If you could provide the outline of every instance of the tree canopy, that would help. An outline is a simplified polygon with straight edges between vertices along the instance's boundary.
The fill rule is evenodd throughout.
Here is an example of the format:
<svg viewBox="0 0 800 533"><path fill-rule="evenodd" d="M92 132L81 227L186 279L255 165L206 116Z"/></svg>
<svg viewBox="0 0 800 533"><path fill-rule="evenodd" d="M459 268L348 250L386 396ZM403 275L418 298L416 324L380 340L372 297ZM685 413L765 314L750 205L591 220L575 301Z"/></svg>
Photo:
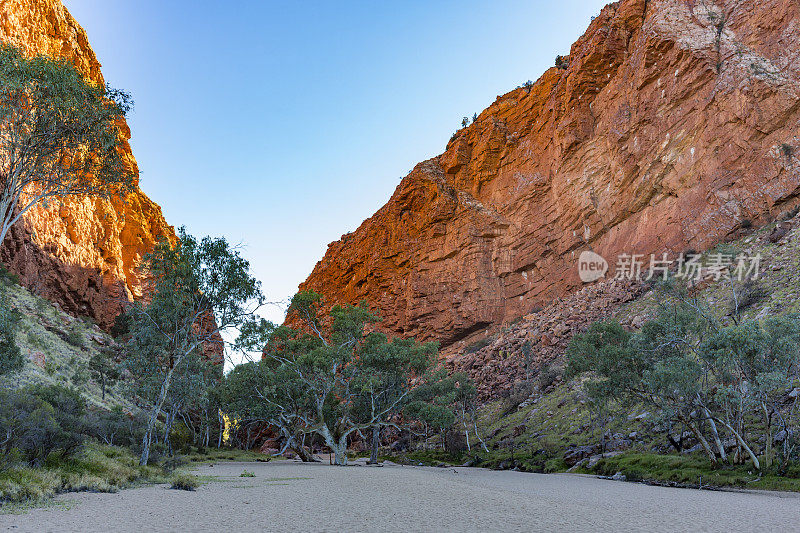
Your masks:
<svg viewBox="0 0 800 533"><path fill-rule="evenodd" d="M152 281L150 302L132 304L126 312L131 339L126 360L139 396L152 407L147 432L144 438L141 462L146 465L155 422L168 398L173 405L183 405L175 390L170 398L170 390L174 381L184 393L192 390L191 381L205 378L206 368L198 358L204 348L215 344L224 348L226 333L243 325L263 302L260 284L251 274L249 263L224 239L207 237L199 241L180 228L176 244L163 241L145 259L146 271Z"/></svg>
<svg viewBox="0 0 800 533"><path fill-rule="evenodd" d="M126 92L102 85L95 85L85 80L67 59L54 59L43 56L26 57L20 49L6 44L0 44L0 244L9 230L33 205L49 198L82 195L106 197L126 194L134 186L133 162L127 161L123 147L123 121L132 107L132 100Z"/></svg>
<svg viewBox="0 0 800 533"><path fill-rule="evenodd" d="M347 464L347 438L355 432L394 424L396 419L415 398L413 391L418 387L443 378L446 374L437 371L437 345L433 343L418 343L410 339L391 339L372 328L380 319L364 305L335 305L325 314L321 295L308 291L297 294L292 300L288 316L294 327L276 326L263 320L254 320L244 325L238 343L240 350L260 350L263 354L262 360L235 368L226 379L226 407L235 417L261 419L277 427L286 438L286 445L301 449L305 435L318 434L334 452L336 464Z"/></svg>
<svg viewBox="0 0 800 533"><path fill-rule="evenodd" d="M594 323L585 334L575 336L568 349L568 372L573 375L589 373L585 386L591 397L600 402L615 402L627 405L642 403L655 407L669 421L678 421L691 430L712 462L729 460L720 436L726 433L736 441L737 460L749 459L756 468L762 468L753 442L749 440L747 424L762 418L764 457L769 465L773 459L772 445L775 420L791 433L780 411L780 400L800 377L800 319L796 316L774 316L759 320L742 320L737 317L725 325L698 302L679 290L667 290L656 317L635 332L628 331L615 321Z"/></svg>

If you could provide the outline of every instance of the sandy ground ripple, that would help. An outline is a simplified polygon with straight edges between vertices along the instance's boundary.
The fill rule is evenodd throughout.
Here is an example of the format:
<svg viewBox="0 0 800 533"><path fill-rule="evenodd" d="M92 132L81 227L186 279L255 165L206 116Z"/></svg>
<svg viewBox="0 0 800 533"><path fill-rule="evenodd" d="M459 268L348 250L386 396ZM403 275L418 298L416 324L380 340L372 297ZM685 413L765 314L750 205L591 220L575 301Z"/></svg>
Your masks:
<svg viewBox="0 0 800 533"><path fill-rule="evenodd" d="M108 494L66 494L57 498L63 505L34 509L22 515L0 515L0 531L29 532L130 532L169 531L193 532L310 531L748 531L800 531L800 496L785 493L719 492L654 487L574 475L542 475L460 468L434 468L387 466L380 468L363 466L333 467L326 464L304 464L287 461L275 461L268 463L227 463L201 467L196 474L215 477L195 492L174 491L164 486L149 486ZM239 477L244 470L255 473L255 477Z"/></svg>

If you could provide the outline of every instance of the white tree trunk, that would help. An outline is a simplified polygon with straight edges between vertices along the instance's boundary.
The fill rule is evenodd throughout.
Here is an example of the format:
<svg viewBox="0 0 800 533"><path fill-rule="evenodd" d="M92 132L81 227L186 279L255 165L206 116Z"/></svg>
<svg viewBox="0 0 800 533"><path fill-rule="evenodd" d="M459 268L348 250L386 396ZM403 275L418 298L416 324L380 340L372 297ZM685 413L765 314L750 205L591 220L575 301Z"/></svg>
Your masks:
<svg viewBox="0 0 800 533"><path fill-rule="evenodd" d="M174 367L169 369L165 377L160 390L158 398L149 416L147 429L143 438L142 448L142 452L140 460L140 466L144 466L148 463L150 452L150 448L157 419L167 395L174 369Z"/></svg>

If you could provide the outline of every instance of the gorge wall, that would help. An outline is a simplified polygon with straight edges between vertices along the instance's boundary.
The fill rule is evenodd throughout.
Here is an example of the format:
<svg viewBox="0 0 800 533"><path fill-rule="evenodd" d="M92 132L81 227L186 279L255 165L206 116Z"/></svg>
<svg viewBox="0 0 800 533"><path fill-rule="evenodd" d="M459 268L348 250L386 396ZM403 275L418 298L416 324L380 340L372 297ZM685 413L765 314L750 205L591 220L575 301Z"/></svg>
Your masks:
<svg viewBox="0 0 800 533"><path fill-rule="evenodd" d="M70 198L35 207L24 217L24 222L16 225L0 251L0 260L21 277L23 285L54 302L70 313L91 316L103 327L110 327L124 302L142 295L142 282L136 269L139 261L162 238L174 238L174 229L165 222L160 208L138 189L138 188L123 201L88 198ZM83 75L95 83L104 83L99 63L87 40L87 35L59 0L0 0L0 41L20 46L30 54L40 54L69 59ZM136 163L128 145L129 131L125 125L125 149L128 163L135 171Z"/></svg>
<svg viewBox="0 0 800 533"><path fill-rule="evenodd" d="M386 205L353 232L332 243L301 289L314 289L333 301L355 302L364 299L380 311L389 332L439 340L446 346L498 324L510 321L580 288L576 258L585 249L607 257L613 271L618 254L678 254L690 248L702 250L736 233L746 220L759 225L800 201L800 6L796 0L725 1L661 0L623 0L605 7L563 60L529 87L520 87L496 99L471 125L455 133L443 154L418 165L402 181Z"/></svg>

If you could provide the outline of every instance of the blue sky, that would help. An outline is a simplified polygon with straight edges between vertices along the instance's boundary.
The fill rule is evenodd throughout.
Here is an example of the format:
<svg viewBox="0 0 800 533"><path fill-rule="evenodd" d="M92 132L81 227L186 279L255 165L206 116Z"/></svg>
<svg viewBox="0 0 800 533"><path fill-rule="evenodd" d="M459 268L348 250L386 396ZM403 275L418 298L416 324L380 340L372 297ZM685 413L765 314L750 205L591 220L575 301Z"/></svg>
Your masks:
<svg viewBox="0 0 800 533"><path fill-rule="evenodd" d="M132 93L136 105L130 120L133 150L141 170L141 188L162 207L168 221L197 235L223 235L233 242L241 242L270 300L289 298L325 252L328 243L353 230L385 203L399 182L416 163L441 153L463 117L481 111L500 95L530 79L535 81L554 61L556 54L564 54L606 2L593 0L517 1L300 2L169 0L63 0L87 33L109 83ZM271 320L282 320L280 310L267 312Z"/></svg>

